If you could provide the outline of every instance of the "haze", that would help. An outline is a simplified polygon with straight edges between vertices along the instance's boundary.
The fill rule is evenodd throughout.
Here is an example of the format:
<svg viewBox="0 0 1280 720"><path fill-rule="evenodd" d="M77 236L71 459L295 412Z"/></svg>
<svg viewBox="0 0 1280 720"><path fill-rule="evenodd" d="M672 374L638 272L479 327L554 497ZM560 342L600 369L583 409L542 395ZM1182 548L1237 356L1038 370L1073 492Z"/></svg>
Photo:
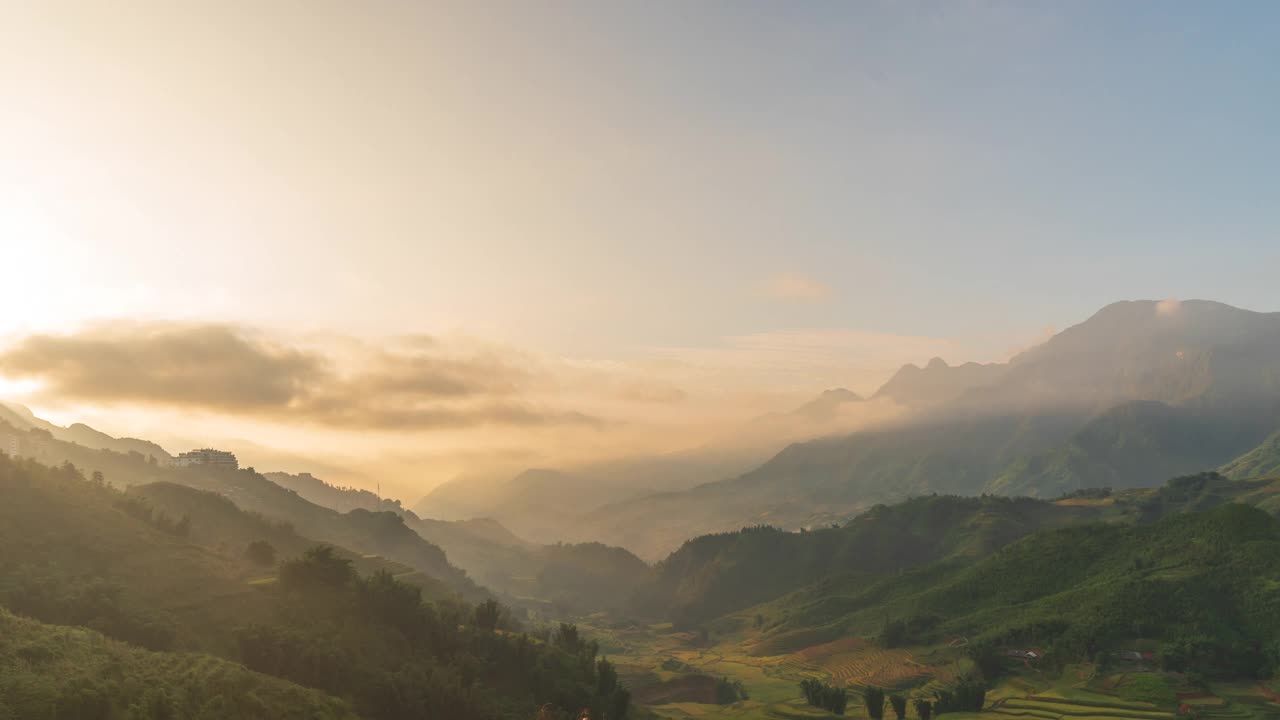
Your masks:
<svg viewBox="0 0 1280 720"><path fill-rule="evenodd" d="M1280 11L1270 4L1115 3L604 4L596 3L10 3L0 19L0 343L0 394L54 420L162 442L172 452L206 444L233 446L248 465L320 473L413 499L462 473L504 472L698 448L764 414L784 412L835 386L869 395L903 363L1002 361L1118 298L1209 297L1241 307L1275 309L1280 105L1272 91ZM841 420L844 429L897 416L878 404Z"/></svg>

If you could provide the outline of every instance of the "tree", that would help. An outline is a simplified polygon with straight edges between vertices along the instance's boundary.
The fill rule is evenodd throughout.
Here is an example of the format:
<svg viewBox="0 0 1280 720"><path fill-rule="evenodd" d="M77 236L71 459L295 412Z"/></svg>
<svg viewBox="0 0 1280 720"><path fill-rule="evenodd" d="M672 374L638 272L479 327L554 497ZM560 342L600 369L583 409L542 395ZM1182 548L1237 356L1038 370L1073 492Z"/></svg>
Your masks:
<svg viewBox="0 0 1280 720"><path fill-rule="evenodd" d="M930 720L933 713L932 703L926 699L916 699L914 702L914 706L917 714L920 720Z"/></svg>
<svg viewBox="0 0 1280 720"><path fill-rule="evenodd" d="M715 703L721 705L726 705L735 703L739 700L737 689L735 685L725 677L722 677L716 681L715 692Z"/></svg>
<svg viewBox="0 0 1280 720"><path fill-rule="evenodd" d="M818 680L806 679L799 684L807 702L812 706L822 708L838 715L843 715L847 706L848 695L846 689L827 685ZM745 691L741 696L746 699Z"/></svg>
<svg viewBox="0 0 1280 720"><path fill-rule="evenodd" d="M317 588L339 589L351 584L357 577L350 560L338 557L333 546L325 545L318 545L307 550L301 558L286 562L280 569L279 578L282 587L287 590L303 590Z"/></svg>
<svg viewBox="0 0 1280 720"><path fill-rule="evenodd" d="M475 617L475 623L478 628L492 632L497 628L501 612L501 607L495 599L490 598L476 606L474 615Z"/></svg>
<svg viewBox="0 0 1280 720"><path fill-rule="evenodd" d="M885 692L879 688L872 687L865 690L863 694L864 703L868 712L868 716L874 720L882 720L884 712Z"/></svg>
<svg viewBox="0 0 1280 720"><path fill-rule="evenodd" d="M903 620L897 619L886 623L880 634L880 643L887 648L894 648L905 643L908 633L907 623Z"/></svg>
<svg viewBox="0 0 1280 720"><path fill-rule="evenodd" d="M889 701L897 720L904 720L907 713L907 702L906 698L900 695L894 694L889 697Z"/></svg>
<svg viewBox="0 0 1280 720"><path fill-rule="evenodd" d="M92 482L96 485L101 486L105 486L105 478L103 473L99 470L95 470L92 474Z"/></svg>
<svg viewBox="0 0 1280 720"><path fill-rule="evenodd" d="M265 540L257 540L250 543L246 550L246 556L252 561L257 564L265 566L271 566L275 564L276 550L274 546Z"/></svg>

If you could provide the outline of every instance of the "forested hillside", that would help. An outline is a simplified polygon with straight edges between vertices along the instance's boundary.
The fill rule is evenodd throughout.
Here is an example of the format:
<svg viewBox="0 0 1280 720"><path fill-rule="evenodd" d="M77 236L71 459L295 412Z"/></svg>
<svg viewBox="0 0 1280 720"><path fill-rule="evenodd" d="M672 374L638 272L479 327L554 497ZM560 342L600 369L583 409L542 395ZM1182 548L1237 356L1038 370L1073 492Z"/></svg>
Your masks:
<svg viewBox="0 0 1280 720"><path fill-rule="evenodd" d="M536 638L519 632L510 616L492 600L475 607L455 598L424 602L419 587L403 582L384 569L362 577L350 554L328 545L309 547L299 556L275 559L245 545L245 539L265 534L288 552L300 544L286 527L273 534L263 520L231 508L227 499L172 486L154 486L127 493L84 477L73 465L55 469L0 455L0 606L51 623L86 626L128 643L156 650L210 653L353 702L355 711L368 718L444 717L483 720L530 717L539 706L610 708L612 718L624 718L629 698L608 662L597 656L597 646L568 626ZM101 691L120 702L148 701L146 718L195 717L217 699L192 695L178 708L125 687ZM73 702L75 697L97 697L96 690L52 685L46 693L57 702ZM158 508L184 506L194 512L177 517ZM183 667L187 660L165 660L172 667Z"/></svg>
<svg viewBox="0 0 1280 720"><path fill-rule="evenodd" d="M47 625L15 616L0 607L0 718L19 720L63 720L67 718L95 718L103 720L144 720L164 718L199 720L223 720L227 718L268 718L284 720L355 720L356 715L345 702L324 693L247 670L239 664L201 654L150 652L105 637L86 628Z"/></svg>
<svg viewBox="0 0 1280 720"><path fill-rule="evenodd" d="M774 650L796 641L811 643L845 634L878 635L890 621L903 621L914 643L944 642L949 637L965 636L972 642L1039 645L1058 663L1089 660L1100 651L1117 651L1127 642L1143 639L1158 640L1163 658L1171 669L1193 669L1209 676L1269 678L1280 665L1280 595L1280 520L1252 506L1232 504L1203 512L1174 514L1151 524L1092 523L1033 534L976 563L944 562L871 581L854 578L814 586L760 609L770 630L765 645Z"/></svg>
<svg viewBox="0 0 1280 720"><path fill-rule="evenodd" d="M691 540L657 566L657 588L653 593L673 619L683 623L698 622L762 602L824 578L843 575L867 576L896 571L951 557L977 558L991 553L1018 538L1043 529L1086 521L1101 516L1100 508L1061 505L1026 498L927 496L888 506L878 506L841 527L822 528L796 534L764 526L734 532L704 536Z"/></svg>

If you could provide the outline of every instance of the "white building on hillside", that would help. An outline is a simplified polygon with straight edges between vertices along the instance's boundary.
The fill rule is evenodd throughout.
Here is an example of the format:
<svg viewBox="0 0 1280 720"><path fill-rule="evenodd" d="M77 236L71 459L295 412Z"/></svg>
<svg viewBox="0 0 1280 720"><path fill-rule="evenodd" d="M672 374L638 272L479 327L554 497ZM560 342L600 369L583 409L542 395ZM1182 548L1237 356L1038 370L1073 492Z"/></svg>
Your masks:
<svg viewBox="0 0 1280 720"><path fill-rule="evenodd" d="M171 467L212 466L238 470L238 461L234 453L208 448L203 448L181 453L170 462Z"/></svg>

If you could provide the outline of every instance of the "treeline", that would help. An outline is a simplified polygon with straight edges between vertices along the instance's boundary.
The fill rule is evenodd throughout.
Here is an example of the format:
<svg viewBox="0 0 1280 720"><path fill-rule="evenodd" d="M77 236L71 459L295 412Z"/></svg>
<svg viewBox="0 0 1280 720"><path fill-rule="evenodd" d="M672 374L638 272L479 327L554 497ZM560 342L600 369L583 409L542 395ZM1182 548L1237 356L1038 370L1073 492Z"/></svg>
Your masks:
<svg viewBox="0 0 1280 720"><path fill-rule="evenodd" d="M151 503L144 497L130 494L124 494L115 500L114 505L128 514L152 525L165 532L181 537L190 536L191 524L190 516L185 514L175 521L165 513L152 507ZM100 473L95 473L95 482L100 477Z"/></svg>
<svg viewBox="0 0 1280 720"><path fill-rule="evenodd" d="M806 679L800 682L801 691L809 705L820 708L837 715L844 715L848 701L848 693L847 688L832 686L815 679Z"/></svg>
<svg viewBox="0 0 1280 720"><path fill-rule="evenodd" d="M955 686L936 691L932 699L916 698L912 704L920 720L928 720L933 716L956 712L981 712L985 703L985 687L979 682L970 678L964 678ZM830 685L814 679L806 679L799 684L808 705L820 708L837 715L844 715L847 709L848 689ZM869 687L862 690L862 698L868 717L872 720L884 720L887 699L897 720L905 720L908 712L908 698L896 694L888 696L882 688Z"/></svg>
<svg viewBox="0 0 1280 720"><path fill-rule="evenodd" d="M241 659L249 668L352 699L361 715L375 719L434 717L476 720L529 716L546 701L563 708L588 708L594 716L625 720L630 698L611 663L598 657L598 644L582 637L574 625L560 625L545 643L527 635L494 632L498 612L492 603L476 609L461 603L423 604L419 588L398 581L383 571L363 579L329 547L323 545L281 565L278 586L281 613L274 623L246 626L237 632Z"/></svg>

